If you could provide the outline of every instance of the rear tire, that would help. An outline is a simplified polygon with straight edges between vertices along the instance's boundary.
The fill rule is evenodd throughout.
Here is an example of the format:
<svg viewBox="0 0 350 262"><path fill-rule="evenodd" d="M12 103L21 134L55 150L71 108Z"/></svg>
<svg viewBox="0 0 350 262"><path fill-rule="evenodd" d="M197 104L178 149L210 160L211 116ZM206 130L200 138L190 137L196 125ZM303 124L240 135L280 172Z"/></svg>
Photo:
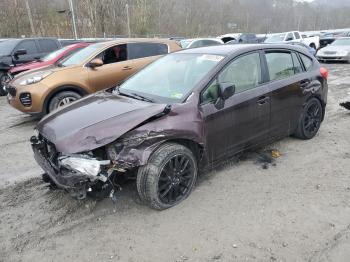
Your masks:
<svg viewBox="0 0 350 262"><path fill-rule="evenodd" d="M61 107L71 103L81 98L82 96L76 92L70 91L63 91L58 93L52 97L49 103L48 109L48 113L50 113L55 110Z"/></svg>
<svg viewBox="0 0 350 262"><path fill-rule="evenodd" d="M148 164L139 168L137 176L137 190L142 201L147 204L153 209L162 210L175 206L187 198L190 194L196 182L198 170L197 169L197 162L191 150L186 147L179 144L171 143L167 143L160 146L152 155L149 160Z"/></svg>
<svg viewBox="0 0 350 262"><path fill-rule="evenodd" d="M295 133L293 135L298 138L305 140L308 140L313 138L317 133L319 129L323 119L323 109L320 101L316 98L311 98L307 103L303 110L302 114L300 116L297 129Z"/></svg>

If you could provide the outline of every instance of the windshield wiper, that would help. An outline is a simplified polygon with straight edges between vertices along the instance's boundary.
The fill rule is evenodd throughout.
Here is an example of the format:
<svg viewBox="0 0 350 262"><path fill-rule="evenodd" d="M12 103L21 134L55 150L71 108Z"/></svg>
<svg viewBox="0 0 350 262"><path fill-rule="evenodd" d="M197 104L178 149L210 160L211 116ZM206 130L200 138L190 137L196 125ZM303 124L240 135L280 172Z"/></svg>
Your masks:
<svg viewBox="0 0 350 262"><path fill-rule="evenodd" d="M152 103L154 103L154 100L153 100L149 98L136 93L131 93L132 96L140 100Z"/></svg>
<svg viewBox="0 0 350 262"><path fill-rule="evenodd" d="M140 95L136 93L129 93L131 94L125 93L120 91L118 87L120 86L116 86L116 89L113 91L118 93L117 94L128 97L143 101L149 102L151 103L155 103L155 101L151 99L144 96Z"/></svg>

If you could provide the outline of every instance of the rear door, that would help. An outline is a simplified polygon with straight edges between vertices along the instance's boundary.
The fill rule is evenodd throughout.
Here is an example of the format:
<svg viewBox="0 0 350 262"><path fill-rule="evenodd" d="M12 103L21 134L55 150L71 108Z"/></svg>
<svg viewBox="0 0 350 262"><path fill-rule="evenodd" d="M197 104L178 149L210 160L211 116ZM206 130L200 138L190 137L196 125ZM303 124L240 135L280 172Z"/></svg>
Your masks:
<svg viewBox="0 0 350 262"><path fill-rule="evenodd" d="M239 57L230 63L206 89L202 91L200 109L203 115L205 128L204 126L209 158L210 162L214 162L262 142L268 137L270 120L270 94L269 85L263 84L262 65L262 55L257 52L253 52ZM236 89L235 94L230 98L226 100L223 108L218 108L215 102L218 98L218 85L221 83L231 83L235 85Z"/></svg>
<svg viewBox="0 0 350 262"><path fill-rule="evenodd" d="M14 53L19 50L23 49L26 50L27 53L25 55L13 56L13 60L14 64L20 64L32 61L36 59L38 55L39 51L39 50L36 44L35 40L23 40L15 47L14 52Z"/></svg>
<svg viewBox="0 0 350 262"><path fill-rule="evenodd" d="M303 99L304 96L301 87L307 79L305 79L306 75L302 72L304 71L297 53L286 50L270 50L265 52L266 64L268 69L271 92L271 137L275 139L286 136L294 132L302 109Z"/></svg>

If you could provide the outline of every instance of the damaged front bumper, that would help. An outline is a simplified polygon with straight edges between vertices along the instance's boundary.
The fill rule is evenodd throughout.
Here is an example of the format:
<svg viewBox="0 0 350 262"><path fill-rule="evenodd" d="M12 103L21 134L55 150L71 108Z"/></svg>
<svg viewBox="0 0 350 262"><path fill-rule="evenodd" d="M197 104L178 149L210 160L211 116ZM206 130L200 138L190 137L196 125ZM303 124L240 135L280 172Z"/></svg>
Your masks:
<svg viewBox="0 0 350 262"><path fill-rule="evenodd" d="M70 155L63 155L56 151L54 145L39 135L37 136L32 136L30 140L34 154L35 160L55 184L59 188L67 190L72 196L81 199L86 197L86 193L90 188L92 186L101 181L106 183L111 172L109 168L110 162L109 160L100 161L89 155L78 154Z"/></svg>

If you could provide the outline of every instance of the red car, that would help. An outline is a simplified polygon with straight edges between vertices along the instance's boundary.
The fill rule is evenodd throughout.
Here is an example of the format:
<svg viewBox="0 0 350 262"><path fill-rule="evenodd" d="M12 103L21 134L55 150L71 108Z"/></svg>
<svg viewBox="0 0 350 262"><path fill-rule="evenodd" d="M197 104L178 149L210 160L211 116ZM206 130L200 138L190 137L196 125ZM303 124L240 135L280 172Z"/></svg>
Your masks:
<svg viewBox="0 0 350 262"><path fill-rule="evenodd" d="M51 53L50 53L41 59L35 61L22 64L15 67L10 68L8 72L11 78L15 75L28 70L36 69L47 66L52 65L63 59L84 48L90 44L88 43L77 43L75 44L69 45L62 48Z"/></svg>

